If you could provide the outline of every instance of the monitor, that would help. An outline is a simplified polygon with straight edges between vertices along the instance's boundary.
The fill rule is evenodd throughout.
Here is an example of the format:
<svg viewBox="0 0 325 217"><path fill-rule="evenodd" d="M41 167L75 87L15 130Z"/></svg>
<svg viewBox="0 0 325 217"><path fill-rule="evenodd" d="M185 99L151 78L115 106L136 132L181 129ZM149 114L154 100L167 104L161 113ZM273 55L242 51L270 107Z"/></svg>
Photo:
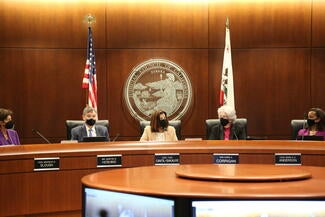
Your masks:
<svg viewBox="0 0 325 217"><path fill-rule="evenodd" d="M116 192L112 191L93 188L83 186L83 217L136 217L140 216L155 217L174 217L174 200L170 199L163 198L159 198L148 196L137 195L133 194Z"/></svg>
<svg viewBox="0 0 325 217"><path fill-rule="evenodd" d="M108 139L104 136L97 136L95 137L83 137L82 142L101 142L108 141Z"/></svg>
<svg viewBox="0 0 325 217"><path fill-rule="evenodd" d="M304 200L226 200L204 201L192 201L192 217L254 217L308 217L325 216L325 200L309 200Z"/></svg>
<svg viewBox="0 0 325 217"><path fill-rule="evenodd" d="M324 139L324 137L322 136L318 136L314 135L316 136L304 135L306 136L297 136L297 140L304 140L319 141L323 141Z"/></svg>

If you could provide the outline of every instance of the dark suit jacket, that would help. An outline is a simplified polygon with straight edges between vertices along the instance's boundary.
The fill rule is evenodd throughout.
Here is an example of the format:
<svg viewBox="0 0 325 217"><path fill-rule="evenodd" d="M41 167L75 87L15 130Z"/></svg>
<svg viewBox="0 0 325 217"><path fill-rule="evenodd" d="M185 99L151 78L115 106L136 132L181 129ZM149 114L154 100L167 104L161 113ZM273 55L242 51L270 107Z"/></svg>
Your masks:
<svg viewBox="0 0 325 217"><path fill-rule="evenodd" d="M245 140L246 138L246 132L245 127L241 124L237 122L234 122L231 127L230 135L230 139L233 140ZM208 136L208 140L224 140L224 129L222 125L221 124L217 124L212 127L210 135Z"/></svg>
<svg viewBox="0 0 325 217"><path fill-rule="evenodd" d="M86 137L88 136L87 132L86 127L85 125L81 125L76 127L71 130L71 140L79 140L77 141L82 142L84 137ZM107 128L103 126L99 125L94 125L94 126L96 133L97 136L104 136L108 139L106 140L109 141L109 136Z"/></svg>

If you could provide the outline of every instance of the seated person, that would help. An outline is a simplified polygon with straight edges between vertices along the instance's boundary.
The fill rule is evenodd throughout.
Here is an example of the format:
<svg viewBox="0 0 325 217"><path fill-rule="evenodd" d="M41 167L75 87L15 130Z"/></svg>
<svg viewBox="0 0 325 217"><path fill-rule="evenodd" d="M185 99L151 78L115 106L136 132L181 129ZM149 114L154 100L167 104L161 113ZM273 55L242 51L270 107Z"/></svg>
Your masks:
<svg viewBox="0 0 325 217"><path fill-rule="evenodd" d="M246 139L246 135L245 126L243 126L239 123L233 122L237 119L236 112L232 107L226 105L222 106L221 106L218 110L218 116L220 120L220 124L218 124L212 127L211 132L212 132L209 136L208 140L244 140Z"/></svg>
<svg viewBox="0 0 325 217"><path fill-rule="evenodd" d="M176 134L175 128L173 126L169 126L169 123L167 117L167 113L164 111L160 110L154 112L151 117L150 126L146 126L142 135L140 139L140 141L178 141Z"/></svg>
<svg viewBox="0 0 325 217"><path fill-rule="evenodd" d="M0 108L0 146L9 145L20 145L20 142L19 137L16 131L12 129L14 125L12 119L13 112L10 110L2 108Z"/></svg>
<svg viewBox="0 0 325 217"><path fill-rule="evenodd" d="M298 135L299 136L323 136L325 141L325 113L322 109L318 108L311 108L308 112L307 122L307 126L302 129L299 130Z"/></svg>
<svg viewBox="0 0 325 217"><path fill-rule="evenodd" d="M109 141L109 136L108 131L106 127L100 125L96 125L96 120L98 120L97 113L96 109L95 109L91 107L85 107L83 111L82 119L85 121L85 124L74 128L71 131L71 140L77 140L82 143L84 137L90 137L103 136L107 138L106 142L107 141Z"/></svg>

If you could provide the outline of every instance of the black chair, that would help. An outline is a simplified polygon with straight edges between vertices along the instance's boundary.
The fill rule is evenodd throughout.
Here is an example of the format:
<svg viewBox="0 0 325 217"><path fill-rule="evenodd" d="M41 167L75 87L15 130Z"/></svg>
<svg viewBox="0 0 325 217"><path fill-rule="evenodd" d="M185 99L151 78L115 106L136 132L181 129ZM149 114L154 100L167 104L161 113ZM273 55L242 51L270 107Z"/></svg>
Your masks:
<svg viewBox="0 0 325 217"><path fill-rule="evenodd" d="M297 120L291 120L292 134L292 139L295 140L296 140L298 133L300 129L304 128L304 126L306 122L306 120L301 120L295 119Z"/></svg>
<svg viewBox="0 0 325 217"><path fill-rule="evenodd" d="M181 140L181 120L171 120L170 122L169 120L169 125L174 127L176 132L176 137L177 135L178 140ZM145 127L150 125L150 121L140 121L140 135L142 135Z"/></svg>
<svg viewBox="0 0 325 217"><path fill-rule="evenodd" d="M67 139L70 140L71 138L71 130L75 127L85 124L85 121L81 120L66 120L66 127ZM96 125L101 125L107 128L108 132L109 132L109 121L107 120L97 120L96 123Z"/></svg>
<svg viewBox="0 0 325 217"><path fill-rule="evenodd" d="M205 121L206 125L206 139L209 138L210 134L212 133L211 131L213 126L220 124L220 119L208 119ZM235 120L234 123L238 123L239 122L243 127L244 125L244 128L247 136L247 119L245 118L239 118Z"/></svg>

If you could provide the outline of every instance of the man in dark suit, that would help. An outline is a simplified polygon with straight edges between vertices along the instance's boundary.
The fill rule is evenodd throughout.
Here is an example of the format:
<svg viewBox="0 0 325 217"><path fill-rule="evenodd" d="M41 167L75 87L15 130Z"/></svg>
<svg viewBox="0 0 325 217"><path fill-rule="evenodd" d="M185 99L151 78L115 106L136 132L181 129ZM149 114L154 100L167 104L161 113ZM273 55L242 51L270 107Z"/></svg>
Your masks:
<svg viewBox="0 0 325 217"><path fill-rule="evenodd" d="M71 140L78 140L79 142L83 141L84 136L85 137L95 137L102 136L106 137L106 141L109 141L109 136L108 131L106 127L100 125L96 125L96 120L98 120L97 112L95 108L89 107L85 107L87 108L84 108L82 117L85 122L85 124L74 128L71 130Z"/></svg>

